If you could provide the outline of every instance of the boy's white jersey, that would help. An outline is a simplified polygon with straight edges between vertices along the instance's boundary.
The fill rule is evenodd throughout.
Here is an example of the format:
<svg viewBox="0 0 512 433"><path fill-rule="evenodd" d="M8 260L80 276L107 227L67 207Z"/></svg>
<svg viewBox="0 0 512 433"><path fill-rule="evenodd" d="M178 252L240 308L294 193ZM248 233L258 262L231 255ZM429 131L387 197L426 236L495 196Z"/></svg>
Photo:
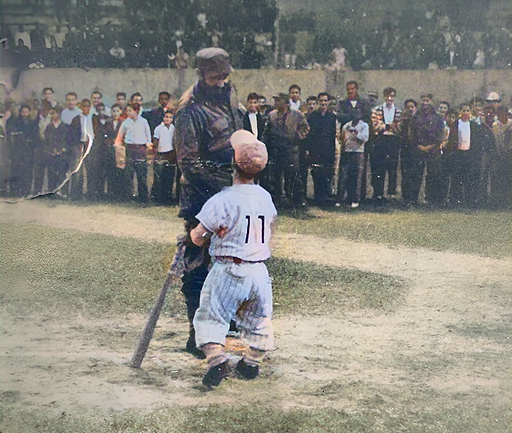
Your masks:
<svg viewBox="0 0 512 433"><path fill-rule="evenodd" d="M211 256L235 257L247 261L260 261L268 259L270 255L269 243L271 236L271 225L277 214L276 209L268 192L258 185L250 184L240 184L227 188L216 194L207 201L196 217L208 230L214 233L212 237L209 252ZM227 233L221 239L215 232L221 227L227 227Z"/></svg>

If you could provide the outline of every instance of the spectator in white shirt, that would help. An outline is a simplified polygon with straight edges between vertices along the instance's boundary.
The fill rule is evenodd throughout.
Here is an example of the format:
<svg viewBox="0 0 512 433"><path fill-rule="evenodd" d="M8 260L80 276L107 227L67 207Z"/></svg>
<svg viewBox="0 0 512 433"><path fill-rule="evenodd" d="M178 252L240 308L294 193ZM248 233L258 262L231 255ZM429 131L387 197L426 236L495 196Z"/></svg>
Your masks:
<svg viewBox="0 0 512 433"><path fill-rule="evenodd" d="M66 102L67 108L62 111L61 116L61 120L66 124L70 125L74 118L82 113L82 110L76 106L77 104L77 94L74 92L70 92L66 94Z"/></svg>
<svg viewBox="0 0 512 433"><path fill-rule="evenodd" d="M137 177L137 200L142 203L147 202L148 195L147 184L147 150L152 149L152 143L149 125L146 119L139 115L140 109L140 105L136 103L130 103L126 108L127 119L122 123L115 141L115 146L120 147L125 147L126 155L126 169L127 177L131 182L134 170Z"/></svg>
<svg viewBox="0 0 512 433"><path fill-rule="evenodd" d="M172 141L175 127L172 123L174 115L173 111L167 110L164 116L163 122L155 128L153 139L153 144L156 150L154 162L154 179L151 193L151 197L159 204L168 205L172 203L172 194L176 169L176 152L173 147Z"/></svg>

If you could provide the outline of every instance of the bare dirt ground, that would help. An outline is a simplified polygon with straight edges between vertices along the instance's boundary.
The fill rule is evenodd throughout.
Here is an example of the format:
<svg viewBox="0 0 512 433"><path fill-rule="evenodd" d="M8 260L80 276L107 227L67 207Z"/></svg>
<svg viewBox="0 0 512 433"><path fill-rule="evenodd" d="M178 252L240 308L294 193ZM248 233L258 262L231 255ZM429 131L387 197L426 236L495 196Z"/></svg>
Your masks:
<svg viewBox="0 0 512 433"><path fill-rule="evenodd" d="M205 393L199 385L206 364L181 351L188 333L185 317L161 317L142 369L134 370L127 366L137 337L145 322L145 317L134 314L128 317L109 317L99 321L68 314L58 317L42 311L29 317L16 317L3 311L1 329L1 387L6 407L30 410L49 408L59 412L78 412L84 408L129 409L150 410L167 405L206 406L213 403L248 401L274 402L277 407L294 408L337 407L353 413L369 402L374 405L396 399L414 398L427 404L443 405L443 400L484 398L493 405L508 405L511 397L510 344L512 261L421 249L395 248L340 239L324 240L312 236L276 234L274 255L336 266L360 269L404 278L410 286L404 302L393 312L360 311L327 317L282 316L274 319L277 346L262 369L262 377L250 384L230 380L213 393ZM124 237L134 236L143 241L171 242L181 230L181 222L176 218L144 225L144 217L113 213L101 208L60 205L52 207L40 202L1 205L2 220L33 221L37 224L95 232ZM229 340L236 360L242 349L237 340ZM141 232L140 227L151 225L151 232Z"/></svg>

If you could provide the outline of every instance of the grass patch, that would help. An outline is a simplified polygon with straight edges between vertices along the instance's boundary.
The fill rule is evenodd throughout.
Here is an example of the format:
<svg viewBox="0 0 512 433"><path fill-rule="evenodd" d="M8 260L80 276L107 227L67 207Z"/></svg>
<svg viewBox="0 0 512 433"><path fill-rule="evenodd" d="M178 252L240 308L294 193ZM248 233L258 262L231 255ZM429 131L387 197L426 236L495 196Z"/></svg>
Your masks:
<svg viewBox="0 0 512 433"><path fill-rule="evenodd" d="M159 244L144 243L133 239L124 239L98 234L90 234L77 231L57 229L31 224L1 224L2 274L2 301L5 308L16 307L26 310L45 308L55 308L62 311L73 309L99 315L109 313L146 312L150 306L162 284L172 253L172 247Z"/></svg>
<svg viewBox="0 0 512 433"><path fill-rule="evenodd" d="M285 411L278 408L257 404L235 407L228 405L214 405L204 408L165 408L146 414L135 411L102 413L97 411L79 415L53 414L47 411L10 413L7 409L0 425L3 431L26 433L134 433L138 432L195 433L336 433L342 432L361 433L437 433L454 432L477 433L502 433L509 432L512 419L510 407L490 407L483 405L456 405L451 408L406 409L394 407L391 402L385 403L380 399L376 402L368 401L369 407L359 413L351 414L344 411L330 408L311 410L298 409Z"/></svg>
<svg viewBox="0 0 512 433"><path fill-rule="evenodd" d="M305 218L297 218L289 214L280 215L278 219L278 231L312 235L328 239L340 237L356 241L370 242L396 246L401 245L415 248L420 247L440 251L444 250L493 257L512 257L512 211L474 211L470 212L444 211L395 211L388 213L358 212L331 212L312 209Z"/></svg>
<svg viewBox="0 0 512 433"><path fill-rule="evenodd" d="M169 246L70 230L51 228L32 224L2 223L1 228L2 267L1 272L3 285L2 300L4 307L24 310L55 308L60 311L75 310L98 315L135 312L146 313L153 304L155 298L161 287L173 253L174 245ZM404 284L398 279L361 271L330 267L290 260L274 258L269 263L269 270L274 279L276 313L325 314L338 313L343 310L363 308L380 309L394 305L404 291ZM176 289L168 295L166 311L170 314L184 311L180 291Z"/></svg>
<svg viewBox="0 0 512 433"><path fill-rule="evenodd" d="M404 280L370 272L314 264L306 262L273 257L268 264L269 271L274 280L273 289L276 311L284 313L319 314L323 315L338 314L342 311L357 309L383 309L388 310L395 305L402 297L405 286Z"/></svg>
<svg viewBox="0 0 512 433"><path fill-rule="evenodd" d="M277 220L278 231L313 235L328 239L339 237L357 241L379 243L394 246L401 245L416 248L426 248L438 251L451 251L493 257L512 257L512 211L472 210L461 211L449 210L422 210L406 211L395 209L386 213L360 211L356 212L325 211L310 207L308 212L295 214L291 212L281 211ZM143 208L136 204L93 204L84 202L79 204L58 203L58 206L80 207L90 209L91 213L104 212L132 215L162 221L174 218L181 223L176 206L168 207L151 206Z"/></svg>

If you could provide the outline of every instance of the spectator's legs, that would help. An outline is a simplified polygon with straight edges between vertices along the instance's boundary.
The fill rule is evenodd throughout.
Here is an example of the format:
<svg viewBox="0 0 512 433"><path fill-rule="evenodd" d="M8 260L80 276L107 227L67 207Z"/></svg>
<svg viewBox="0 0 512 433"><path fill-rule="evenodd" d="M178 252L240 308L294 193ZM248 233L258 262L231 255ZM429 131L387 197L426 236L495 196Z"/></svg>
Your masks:
<svg viewBox="0 0 512 433"><path fill-rule="evenodd" d="M400 142L398 136L390 136L386 139L387 143L386 150L387 151L386 166L386 170L388 174L388 186L387 191L388 195L396 195L397 185L397 175L399 159Z"/></svg>
<svg viewBox="0 0 512 433"><path fill-rule="evenodd" d="M387 141L384 136L381 136L376 139L372 150L370 156L371 171L373 192L373 198L384 196L384 188L386 165Z"/></svg>

